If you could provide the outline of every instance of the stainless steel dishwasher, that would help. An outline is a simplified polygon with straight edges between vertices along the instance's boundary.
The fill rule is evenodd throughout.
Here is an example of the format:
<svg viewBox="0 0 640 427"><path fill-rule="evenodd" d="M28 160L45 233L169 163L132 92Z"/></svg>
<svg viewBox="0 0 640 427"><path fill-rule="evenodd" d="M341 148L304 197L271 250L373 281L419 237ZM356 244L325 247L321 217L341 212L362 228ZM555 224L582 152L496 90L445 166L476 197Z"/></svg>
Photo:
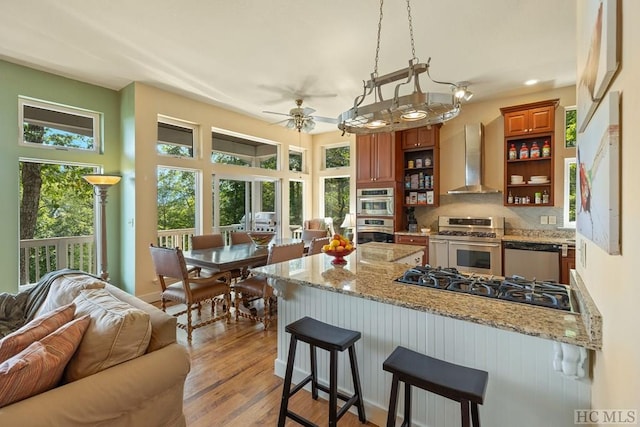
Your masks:
<svg viewBox="0 0 640 427"><path fill-rule="evenodd" d="M560 256L561 246L556 244L527 242L504 242L504 258L503 263L505 276L511 276L515 275L524 277L531 280L534 278L539 281L550 281L559 282Z"/></svg>

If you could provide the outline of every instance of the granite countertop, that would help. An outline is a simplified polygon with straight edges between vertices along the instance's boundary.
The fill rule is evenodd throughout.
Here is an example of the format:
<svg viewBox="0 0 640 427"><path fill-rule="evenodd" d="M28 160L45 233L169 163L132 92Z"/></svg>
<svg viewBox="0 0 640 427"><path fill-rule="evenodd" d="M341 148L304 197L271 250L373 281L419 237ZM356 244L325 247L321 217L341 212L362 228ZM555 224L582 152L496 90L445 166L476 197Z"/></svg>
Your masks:
<svg viewBox="0 0 640 427"><path fill-rule="evenodd" d="M541 243L562 244L566 244L569 246L575 246L575 238L570 238L554 236L547 236L543 235L535 236L515 235L507 234L501 237L503 242L509 241L512 242L524 242Z"/></svg>
<svg viewBox="0 0 640 427"><path fill-rule="evenodd" d="M552 244L566 244L571 247L575 245L575 237L567 233L533 233L529 234L504 234L501 239L504 242L508 241L513 242L551 243ZM397 231L393 234L398 235L427 237L438 233L431 231L425 233L421 232Z"/></svg>
<svg viewBox="0 0 640 427"><path fill-rule="evenodd" d="M593 349L601 349L601 331L586 330L588 324L579 313L572 313L448 291L401 284L394 281L407 270L407 265L389 262L415 253L416 246L381 243L367 243L357 247L356 251L346 257L347 264L341 267L331 265L332 258L324 254L305 257L288 262L251 269L254 274L284 281L301 286L308 286L417 310L547 339ZM274 287L279 290L279 283L275 280Z"/></svg>

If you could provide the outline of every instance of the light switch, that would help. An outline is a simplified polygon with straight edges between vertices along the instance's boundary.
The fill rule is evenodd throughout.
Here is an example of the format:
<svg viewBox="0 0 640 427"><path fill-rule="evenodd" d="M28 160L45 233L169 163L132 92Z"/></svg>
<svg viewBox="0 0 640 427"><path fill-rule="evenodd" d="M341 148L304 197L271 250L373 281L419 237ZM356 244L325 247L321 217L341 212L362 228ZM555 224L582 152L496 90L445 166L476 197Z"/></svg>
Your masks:
<svg viewBox="0 0 640 427"><path fill-rule="evenodd" d="M540 224L548 224L548 216L544 215L540 216Z"/></svg>
<svg viewBox="0 0 640 427"><path fill-rule="evenodd" d="M556 220L556 216L554 215L550 215L548 218L548 223L552 225L555 225L557 223Z"/></svg>

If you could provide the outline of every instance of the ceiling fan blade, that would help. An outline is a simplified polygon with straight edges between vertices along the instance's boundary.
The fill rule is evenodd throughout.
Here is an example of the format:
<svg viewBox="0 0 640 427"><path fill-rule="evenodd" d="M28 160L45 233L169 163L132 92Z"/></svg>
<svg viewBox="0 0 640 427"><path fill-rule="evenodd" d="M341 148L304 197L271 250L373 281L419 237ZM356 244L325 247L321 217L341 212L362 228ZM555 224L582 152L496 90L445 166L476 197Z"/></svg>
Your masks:
<svg viewBox="0 0 640 427"><path fill-rule="evenodd" d="M302 113L304 116L308 116L312 114L317 110L314 109L309 107L305 107L302 111Z"/></svg>
<svg viewBox="0 0 640 427"><path fill-rule="evenodd" d="M290 114L286 113L275 112L271 111L261 111L264 113L273 114L277 115L290 116Z"/></svg>
<svg viewBox="0 0 640 427"><path fill-rule="evenodd" d="M312 117L315 121L320 122L333 124L337 124L338 122L337 118L331 118L319 116L314 116Z"/></svg>
<svg viewBox="0 0 640 427"><path fill-rule="evenodd" d="M285 119L283 120L282 120L275 122L270 123L270 125L278 125L286 122L292 119Z"/></svg>

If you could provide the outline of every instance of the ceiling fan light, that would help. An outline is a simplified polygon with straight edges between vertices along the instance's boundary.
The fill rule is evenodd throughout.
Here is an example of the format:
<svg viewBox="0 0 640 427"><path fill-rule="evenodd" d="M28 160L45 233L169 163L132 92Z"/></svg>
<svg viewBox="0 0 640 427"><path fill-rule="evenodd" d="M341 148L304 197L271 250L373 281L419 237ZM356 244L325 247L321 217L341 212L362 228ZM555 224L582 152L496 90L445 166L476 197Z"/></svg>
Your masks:
<svg viewBox="0 0 640 427"><path fill-rule="evenodd" d="M464 87L456 87L458 86L454 87L454 95L457 99L461 99L464 97L466 92L466 88Z"/></svg>
<svg viewBox="0 0 640 427"><path fill-rule="evenodd" d="M427 113L425 111L419 110L414 110L405 113L401 115L402 120L407 121L412 121L419 120L423 119L427 117Z"/></svg>
<svg viewBox="0 0 640 427"><path fill-rule="evenodd" d="M467 101L468 101L473 97L473 93L467 90L465 90L465 95L463 97L464 100Z"/></svg>

